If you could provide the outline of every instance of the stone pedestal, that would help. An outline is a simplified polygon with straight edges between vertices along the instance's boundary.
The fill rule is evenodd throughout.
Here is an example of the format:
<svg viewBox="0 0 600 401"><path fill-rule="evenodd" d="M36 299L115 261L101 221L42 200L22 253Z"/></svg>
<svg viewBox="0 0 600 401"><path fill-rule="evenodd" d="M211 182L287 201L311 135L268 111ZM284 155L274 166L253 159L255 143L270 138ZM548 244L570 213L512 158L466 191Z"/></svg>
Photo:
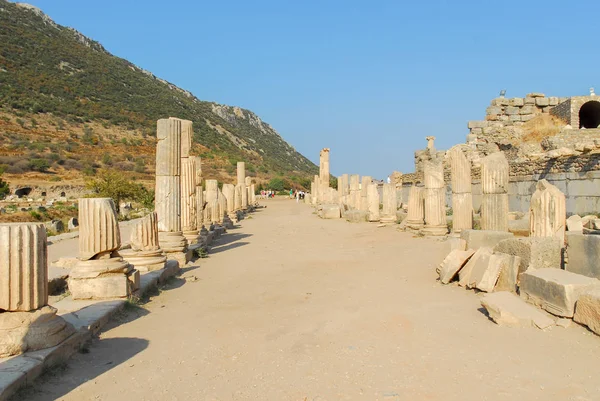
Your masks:
<svg viewBox="0 0 600 401"><path fill-rule="evenodd" d="M509 165L503 152L498 152L485 157L481 161L481 175L482 193L481 216L481 230L508 231L508 213L509 209L508 202Z"/></svg>
<svg viewBox="0 0 600 401"><path fill-rule="evenodd" d="M73 299L99 299L128 297L139 289L139 273L117 253L121 243L116 211L113 200L109 198L84 198L79 200L79 219L80 223L79 236L79 261L70 272L68 286Z"/></svg>
<svg viewBox="0 0 600 401"><path fill-rule="evenodd" d="M452 225L452 232L457 234L464 230L472 229L473 223L473 210L472 193L471 170L471 164L465 156L460 146L452 148L449 152L451 171L452 203L453 218Z"/></svg>
<svg viewBox="0 0 600 401"><path fill-rule="evenodd" d="M383 206L381 218L381 222L390 223L395 223L397 219L396 215L397 207L397 196L395 185L391 183L384 183L383 186Z"/></svg>
<svg viewBox="0 0 600 401"><path fill-rule="evenodd" d="M406 221L406 227L413 229L421 229L424 225L424 188L417 186L413 184L410 189L409 194L408 207L408 211Z"/></svg>
<svg viewBox="0 0 600 401"><path fill-rule="evenodd" d="M131 249L123 250L119 252L126 262L134 266L136 270L144 272L158 270L164 268L167 258L162 249L160 248L156 213L154 212L141 219L132 229L130 240L131 245ZM195 242L198 242L198 235L196 235Z"/></svg>
<svg viewBox="0 0 600 401"><path fill-rule="evenodd" d="M424 204L425 210L424 214L425 222L425 227L421 230L426 235L443 235L447 234L447 228L445 208L445 187L443 173L443 163L439 160L434 160L430 161L426 161L424 167L425 195L425 200Z"/></svg>
<svg viewBox="0 0 600 401"><path fill-rule="evenodd" d="M367 192L368 214L368 220L371 222L376 222L380 221L380 210L379 208L380 204L379 199L379 195L377 185L372 183L368 185Z"/></svg>
<svg viewBox="0 0 600 401"><path fill-rule="evenodd" d="M566 202L565 195L556 187L552 185L546 180L542 179L536 184L536 190L532 196L530 206L530 237L554 237L558 239L563 243L565 239L566 217Z"/></svg>

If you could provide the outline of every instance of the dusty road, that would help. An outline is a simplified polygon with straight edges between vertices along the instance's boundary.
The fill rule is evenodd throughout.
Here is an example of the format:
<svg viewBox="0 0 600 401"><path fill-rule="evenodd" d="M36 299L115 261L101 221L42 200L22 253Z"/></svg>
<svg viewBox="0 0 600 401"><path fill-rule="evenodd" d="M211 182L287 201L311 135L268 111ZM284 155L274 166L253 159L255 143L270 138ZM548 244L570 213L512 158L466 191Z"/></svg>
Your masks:
<svg viewBox="0 0 600 401"><path fill-rule="evenodd" d="M232 231L198 268L184 272L185 277L195 276L198 281L179 279L140 310L132 310L101 335L86 354L78 354L63 372L56 372L22 395L22 399L41 400L244 400L320 400L600 400L600 339L581 327L555 328L548 332L531 329L512 329L496 326L481 312L477 294L454 286L443 287L436 282L435 268L444 256L444 245L434 240L413 237L392 227L319 220L308 206L290 201L266 201L267 207L241 223L243 227Z"/></svg>

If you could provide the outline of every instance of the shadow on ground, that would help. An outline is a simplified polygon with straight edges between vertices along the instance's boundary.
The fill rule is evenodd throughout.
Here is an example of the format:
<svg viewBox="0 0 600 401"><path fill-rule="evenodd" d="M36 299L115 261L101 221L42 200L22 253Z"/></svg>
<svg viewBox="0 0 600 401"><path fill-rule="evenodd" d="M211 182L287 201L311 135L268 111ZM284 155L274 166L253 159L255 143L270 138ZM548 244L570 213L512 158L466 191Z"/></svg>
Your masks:
<svg viewBox="0 0 600 401"><path fill-rule="evenodd" d="M220 238L216 241L213 244L210 248L209 254L213 254L225 251L232 249L249 244L250 243L245 241L241 242L236 242L246 238L251 237L253 234L236 233L232 233Z"/></svg>
<svg viewBox="0 0 600 401"><path fill-rule="evenodd" d="M10 398L11 401L24 400L52 400L57 399L69 393L84 383L94 379L115 367L125 362L148 347L149 342L145 339L135 338L112 338L93 341L88 348L83 349L83 355L76 355L66 364L58 365L49 369L31 386L24 388ZM70 380L64 380L64 375L68 371Z"/></svg>

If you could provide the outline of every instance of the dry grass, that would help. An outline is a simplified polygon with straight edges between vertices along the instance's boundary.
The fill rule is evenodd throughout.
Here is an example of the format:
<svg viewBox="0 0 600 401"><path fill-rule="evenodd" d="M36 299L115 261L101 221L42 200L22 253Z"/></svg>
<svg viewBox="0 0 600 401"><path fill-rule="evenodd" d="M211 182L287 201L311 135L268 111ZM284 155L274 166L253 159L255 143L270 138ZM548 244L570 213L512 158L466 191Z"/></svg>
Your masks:
<svg viewBox="0 0 600 401"><path fill-rule="evenodd" d="M553 136L559 133L562 128L567 124L557 117L547 114L541 114L527 122L522 126L523 132L522 141L526 143L540 143L544 138Z"/></svg>

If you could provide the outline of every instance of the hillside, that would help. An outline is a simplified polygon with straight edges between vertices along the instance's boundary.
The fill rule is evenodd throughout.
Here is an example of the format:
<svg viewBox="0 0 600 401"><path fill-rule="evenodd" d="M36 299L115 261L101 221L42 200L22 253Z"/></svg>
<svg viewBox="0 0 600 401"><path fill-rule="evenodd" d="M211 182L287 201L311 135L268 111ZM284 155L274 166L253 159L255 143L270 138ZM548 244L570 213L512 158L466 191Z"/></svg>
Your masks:
<svg viewBox="0 0 600 401"><path fill-rule="evenodd" d="M98 43L69 28L57 24L35 7L0 0L0 169L5 171L8 179L22 176L37 180L76 180L102 167L115 168L130 172L134 178L151 179L154 168L156 119L173 116L194 121L194 152L203 157L203 169L219 178L226 179L234 175L235 162L245 160L248 173L263 180L282 175L293 177L298 181L318 172L318 168L286 142L274 129L249 110L199 100L194 95L163 80L123 59L111 55Z"/></svg>

